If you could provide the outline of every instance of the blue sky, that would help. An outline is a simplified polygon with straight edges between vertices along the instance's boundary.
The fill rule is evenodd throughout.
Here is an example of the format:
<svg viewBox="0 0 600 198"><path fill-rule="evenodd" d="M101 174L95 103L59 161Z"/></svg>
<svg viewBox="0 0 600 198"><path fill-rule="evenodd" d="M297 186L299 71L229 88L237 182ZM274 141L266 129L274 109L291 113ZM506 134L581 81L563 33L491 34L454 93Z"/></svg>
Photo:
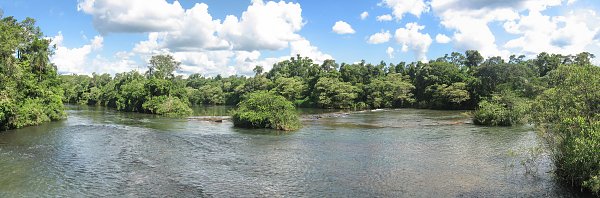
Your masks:
<svg viewBox="0 0 600 198"><path fill-rule="evenodd" d="M507 1L487 0L389 0L355 1L334 0L320 1L298 0L291 1L207 0L202 1L190 0L173 1L169 0L79 0L50 1L44 0L14 0L0 2L0 7L6 16L14 16L21 20L27 17L35 18L47 37L51 38L58 47L52 60L62 73L112 73L128 71L134 69L144 70L148 58L155 54L169 53L184 64L180 74L199 73L207 75L251 74L254 65L264 65L268 70L273 63L288 58L296 53L311 57L317 62L332 58L339 62L353 63L362 59L374 63L382 61L394 63L433 59L454 51L462 52L468 49L480 50L484 56L522 54L532 57L541 52L572 54L585 51L600 55L600 13L600 2L593 0L511 0Z"/></svg>

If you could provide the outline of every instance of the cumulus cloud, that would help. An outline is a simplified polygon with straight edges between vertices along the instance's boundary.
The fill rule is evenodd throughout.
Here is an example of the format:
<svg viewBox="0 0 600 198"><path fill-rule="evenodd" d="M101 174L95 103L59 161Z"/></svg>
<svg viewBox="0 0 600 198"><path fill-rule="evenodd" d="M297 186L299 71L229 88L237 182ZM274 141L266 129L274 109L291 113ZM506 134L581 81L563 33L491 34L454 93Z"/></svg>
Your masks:
<svg viewBox="0 0 600 198"><path fill-rule="evenodd" d="M366 19L369 15L369 13L365 11L366 12L362 12L360 15L361 20L362 20Z"/></svg>
<svg viewBox="0 0 600 198"><path fill-rule="evenodd" d="M384 14L386 15L381 15L376 17L376 20L379 21L390 21L392 20L392 16L388 14Z"/></svg>
<svg viewBox="0 0 600 198"><path fill-rule="evenodd" d="M441 24L445 27L449 29L455 30L453 37L455 48L462 50L472 49L479 50L483 56L493 56L500 55L506 57L511 53L508 50L500 48L496 43L496 37L489 27L488 23L497 22L513 21L520 18L519 13L526 10L533 11L541 11L553 6L561 5L562 0L549 0L545 1L533 0L511 0L507 1L485 0L431 0L431 6L436 15L441 18Z"/></svg>
<svg viewBox="0 0 600 198"><path fill-rule="evenodd" d="M179 22L183 25L178 28L164 32L163 36L164 40L161 44L164 47L179 51L194 51L204 49L225 49L229 48L229 42L224 39L217 36L217 33L222 27L220 20L213 20L212 16L208 13L208 5L202 3L200 4L195 4L191 9L185 10Z"/></svg>
<svg viewBox="0 0 600 198"><path fill-rule="evenodd" d="M163 0L130 0L126 1L116 0L83 0L78 3L77 9L86 13L92 15L95 28L100 32L104 34L111 32L146 32L172 30L178 28L182 25L180 20L185 10L181 6L177 0L172 3L169 3Z"/></svg>
<svg viewBox="0 0 600 198"><path fill-rule="evenodd" d="M600 40L596 37L600 31L600 16L595 11L589 10L580 10L576 12L572 11L564 16L556 16L552 17L544 15L540 12L536 10L532 10L526 15L522 15L518 20L506 22L504 25L505 31L520 36L505 43L504 47L518 51L523 54L532 55L543 52L569 54L573 54L585 51Z"/></svg>
<svg viewBox="0 0 600 198"><path fill-rule="evenodd" d="M233 70L228 64L234 53L225 49L220 51L193 52L178 52L172 53L173 57L177 60L181 62L181 68L179 72L183 74L201 73L205 75L209 75L213 76L219 74L231 75Z"/></svg>
<svg viewBox="0 0 600 198"><path fill-rule="evenodd" d="M93 59L84 73L85 74L90 74L94 72L97 73L107 73L112 74L126 72L133 70L140 72L145 72L145 67L141 67L137 62L131 59L133 55L132 53L125 52L117 52L112 59L106 58L100 55L98 55Z"/></svg>
<svg viewBox="0 0 600 198"><path fill-rule="evenodd" d="M52 40L51 45L56 45L56 49L54 55L50 57L50 61L56 65L59 73L89 73L89 68L85 67L89 55L94 51L101 49L103 45L103 37L97 36L90 40L90 43L77 48L69 48L64 46L63 43L64 38L61 31L56 36L51 39Z"/></svg>
<svg viewBox="0 0 600 198"><path fill-rule="evenodd" d="M355 32L355 31L351 26L351 25L346 22L342 21L337 21L332 28L332 31L338 34L354 34Z"/></svg>
<svg viewBox="0 0 600 198"><path fill-rule="evenodd" d="M402 45L402 51L405 52L409 50L409 49L413 51L416 59L423 61L427 60L426 54L427 54L429 47L432 43L432 39L429 34L424 34L419 31L424 30L425 26L418 25L417 23L408 23L404 28L400 28L396 30L395 34L395 38L398 43Z"/></svg>
<svg viewBox="0 0 600 198"><path fill-rule="evenodd" d="M300 53L305 56L319 60L332 57L320 51L298 33L305 24L302 17L302 11L300 3L254 0L240 16L227 15L224 20L214 19L209 12L208 4L197 3L188 9L183 9L177 0L171 3L165 0L133 0L124 2L119 0L83 0L78 3L78 10L92 16L94 21L94 27L103 34L112 33L128 32L147 33L149 39L138 42L130 52L144 61L157 54L170 54L183 63L180 73L185 74L199 72L206 75L227 74L251 74L254 67L258 64L262 65L266 68L270 68L273 63L291 56L268 58L261 57L261 51L265 50L274 51L289 49L291 54ZM92 61L99 64L112 65L129 65L129 59L122 63L116 62L109 64L110 59L102 57L97 57ZM339 30L343 33L355 33L348 23L346 28L343 23Z"/></svg>
<svg viewBox="0 0 600 198"><path fill-rule="evenodd" d="M403 18L404 14L409 13L415 16L420 17L421 13L428 12L429 8L429 7L425 2L424 0L383 0L380 4L392 9L393 11L392 13L397 20L401 20Z"/></svg>
<svg viewBox="0 0 600 198"><path fill-rule="evenodd" d="M390 47L388 47L386 51L386 53L390 59L393 59L394 57L394 48Z"/></svg>
<svg viewBox="0 0 600 198"><path fill-rule="evenodd" d="M296 41L290 43L290 56L294 56L298 54L299 54L304 57L310 57L317 63L321 63L328 59L333 59L333 57L320 51L317 47L312 45L308 40L304 39Z"/></svg>
<svg viewBox="0 0 600 198"><path fill-rule="evenodd" d="M234 50L242 50L246 51L261 50L280 50L288 47L288 43L292 41L300 40L301 36L297 33L304 25L301 14L302 10L299 3L287 3L283 1L277 2L270 1L265 3L261 0L254 0L253 2L242 15L240 19L232 15L228 15L224 20L222 29L217 33L230 42Z"/></svg>
<svg viewBox="0 0 600 198"><path fill-rule="evenodd" d="M450 38L444 34L437 34L435 38L436 42L439 43L443 44L448 43L451 41L451 38Z"/></svg>
<svg viewBox="0 0 600 198"><path fill-rule="evenodd" d="M389 41L392 35L391 35L389 31L382 31L378 33L376 33L372 35L368 38L367 43L372 44L379 44L384 43Z"/></svg>

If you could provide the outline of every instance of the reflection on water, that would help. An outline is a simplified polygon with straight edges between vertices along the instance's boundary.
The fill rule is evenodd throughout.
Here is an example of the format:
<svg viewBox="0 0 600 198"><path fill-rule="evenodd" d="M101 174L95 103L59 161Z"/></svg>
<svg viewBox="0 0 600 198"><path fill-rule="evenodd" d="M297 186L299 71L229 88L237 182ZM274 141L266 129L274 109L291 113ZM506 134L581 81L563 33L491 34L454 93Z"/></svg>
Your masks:
<svg viewBox="0 0 600 198"><path fill-rule="evenodd" d="M525 175L521 165L512 166L515 160L508 155L509 151L536 146L539 141L531 127L489 128L464 124L466 119L461 112L405 109L388 111L355 113L344 117L335 117L304 121L305 128L293 133L281 133L270 130L255 130L235 129L230 122L218 123L172 119L143 114L121 113L108 109L84 107L70 107L68 120L0 133L0 197L77 196L194 197L217 196L252 197L293 196L314 197L438 197L474 196L531 197L577 196L556 185L551 174L551 164L546 156L539 163L540 169L533 175ZM222 107L215 107L211 112L228 112ZM196 115L207 115L196 109Z"/></svg>

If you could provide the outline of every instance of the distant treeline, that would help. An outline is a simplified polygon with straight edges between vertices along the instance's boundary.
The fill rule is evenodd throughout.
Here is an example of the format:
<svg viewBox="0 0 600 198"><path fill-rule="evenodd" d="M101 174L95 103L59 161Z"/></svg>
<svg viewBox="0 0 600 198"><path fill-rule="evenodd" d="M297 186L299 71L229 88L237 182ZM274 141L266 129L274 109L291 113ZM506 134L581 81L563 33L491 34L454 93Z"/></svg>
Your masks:
<svg viewBox="0 0 600 198"><path fill-rule="evenodd" d="M411 107L437 109L475 109L481 101L492 99L497 94L533 99L548 87L548 82L543 80L546 75L560 66L590 65L591 53L581 53L575 56L541 53L534 59L524 60L524 56L513 56L507 61L499 57L483 58L477 51L469 50L464 54L455 52L428 62L420 62L392 64L380 63L375 65L362 62L354 64L339 64L332 60L328 60L321 64L315 64L311 59L298 56L275 64L270 71L264 72L261 66L255 67L255 77L235 76L223 77L219 75L215 77L207 77L194 73L187 78L172 75L179 65L170 55L155 55L149 65L150 70L143 75L135 71L117 74L114 78L107 74L79 75L61 76L65 93L64 102L113 107L120 110L153 113L142 105L156 97L167 97L184 104L197 105L236 105L244 94L262 90L270 90L284 97L300 107L351 109Z"/></svg>

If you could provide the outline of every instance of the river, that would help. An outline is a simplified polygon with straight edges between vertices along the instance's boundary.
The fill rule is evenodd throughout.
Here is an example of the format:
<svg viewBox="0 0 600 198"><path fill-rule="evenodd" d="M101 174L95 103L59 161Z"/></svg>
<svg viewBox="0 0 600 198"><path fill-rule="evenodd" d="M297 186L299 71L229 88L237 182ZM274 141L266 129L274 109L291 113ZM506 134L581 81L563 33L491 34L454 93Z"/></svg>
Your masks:
<svg viewBox="0 0 600 198"><path fill-rule="evenodd" d="M531 126L509 127L481 127L463 123L469 120L462 112L406 109L353 113L345 116L303 120L304 128L296 132L282 133L270 130L247 130L234 128L231 122L218 123L181 119L173 119L143 114L118 112L103 108L69 106L66 120L0 133L0 197L82 197L165 197L403 197L573 197L577 196L556 183L553 177L551 162L546 154L538 154L538 160L528 164L535 164L535 168L526 168L521 163L530 149L540 145L540 140ZM215 108L196 112L207 115L226 115L226 110Z"/></svg>

